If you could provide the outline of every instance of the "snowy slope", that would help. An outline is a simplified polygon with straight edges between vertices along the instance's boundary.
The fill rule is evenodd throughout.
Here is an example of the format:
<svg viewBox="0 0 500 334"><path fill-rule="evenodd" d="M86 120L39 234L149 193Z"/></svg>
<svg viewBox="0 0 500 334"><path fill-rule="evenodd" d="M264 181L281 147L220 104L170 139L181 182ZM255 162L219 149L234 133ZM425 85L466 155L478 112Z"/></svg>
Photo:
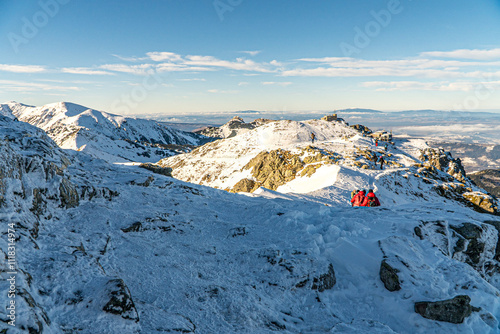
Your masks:
<svg viewBox="0 0 500 334"><path fill-rule="evenodd" d="M53 140L62 148L84 151L94 156L112 162L124 162L129 161L152 162L171 155L176 154L175 150L188 150L187 147L178 147L184 145L198 145L207 141L202 136L169 128L154 121L119 116L106 113L68 102L61 102L38 107L27 106L19 103L12 102L0 105L1 110L9 111L21 121L27 122L46 131Z"/></svg>
<svg viewBox="0 0 500 334"><path fill-rule="evenodd" d="M260 186L283 193L305 194L323 203L333 202L346 206L350 206L350 192L355 189L383 188L395 178L399 184L409 184L410 189L418 183L418 194L410 196L417 201L442 201L442 196L436 194L435 188L446 183L465 185L469 192L484 192L465 179L445 179L451 176L434 169L427 170L421 158L422 151L430 149L424 140L401 137L394 140L394 145L390 144L386 152L383 141L378 147L372 138L363 136L355 130L339 122L329 122L321 120L311 120L302 122L290 121L279 121L267 124L235 137L209 143L190 152L161 160L158 165L173 168L172 176L185 181L238 192L245 191L254 191ZM384 203L401 203L406 201L404 196L397 196L381 191L380 196ZM384 170L380 170L380 164L374 161L381 156L385 159ZM312 145L310 137L311 132L315 132L316 140ZM242 181L247 181L248 187L241 186ZM449 167L442 166L442 170Z"/></svg>
<svg viewBox="0 0 500 334"><path fill-rule="evenodd" d="M330 202L327 206L305 195L279 193L261 188L252 194L235 194L187 183L135 167L111 165L78 152L62 151L42 131L27 124L0 116L0 250L7 258L9 222L14 226L16 254L16 328L8 325L7 298L0 298L0 332L15 333L283 333L499 333L500 305L500 277L498 217L479 213L446 199L415 203L406 191L425 183L420 178L408 176L408 184L396 185L404 178L383 180L385 174L371 175L383 185L402 191L384 195L399 203L381 208L352 208ZM415 302L445 300L457 295L468 295L475 310L460 324L431 320L415 314ZM389 292L378 275L383 259L398 271L401 290ZM346 185L361 182L362 171L331 165L332 173ZM331 130L341 134L342 129L311 122L321 140L331 140ZM0 263L0 291L9 290L9 269L6 261ZM300 138L285 136L288 142L299 144ZM277 145L280 138L265 137ZM278 123L272 129L283 130Z"/></svg>

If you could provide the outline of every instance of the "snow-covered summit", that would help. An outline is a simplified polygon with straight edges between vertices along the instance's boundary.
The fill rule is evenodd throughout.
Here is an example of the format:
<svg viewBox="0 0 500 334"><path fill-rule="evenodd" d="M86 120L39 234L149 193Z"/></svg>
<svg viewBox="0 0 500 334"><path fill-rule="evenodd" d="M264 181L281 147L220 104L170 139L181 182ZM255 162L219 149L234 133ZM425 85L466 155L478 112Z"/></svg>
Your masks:
<svg viewBox="0 0 500 334"><path fill-rule="evenodd" d="M53 140L62 148L84 151L96 157L113 162L138 161L143 162L155 161L173 154L177 146L195 146L206 142L206 139L202 136L169 128L155 121L119 116L88 108L77 104L66 102L53 103L40 107L29 106L13 102L0 105L0 109L6 114L10 113L20 120L36 126L46 131Z"/></svg>
<svg viewBox="0 0 500 334"><path fill-rule="evenodd" d="M457 194L454 198L468 205L491 206L491 212L499 212L496 200L465 177L465 172L459 160L453 158L450 153L429 147L426 142L420 139L398 138L392 143L382 142L377 143L370 137L341 122L320 120L300 121L275 121L234 137L209 143L190 152L161 160L158 165L173 168L172 175L181 180L236 192L253 192L261 187L284 193L300 194L326 204L336 203L345 206L350 206L350 192L356 189L376 189L382 201L388 205L416 202L441 202L444 197L454 197L443 189L453 189ZM312 132L316 136L313 144L311 136ZM382 171L380 157L384 160Z"/></svg>

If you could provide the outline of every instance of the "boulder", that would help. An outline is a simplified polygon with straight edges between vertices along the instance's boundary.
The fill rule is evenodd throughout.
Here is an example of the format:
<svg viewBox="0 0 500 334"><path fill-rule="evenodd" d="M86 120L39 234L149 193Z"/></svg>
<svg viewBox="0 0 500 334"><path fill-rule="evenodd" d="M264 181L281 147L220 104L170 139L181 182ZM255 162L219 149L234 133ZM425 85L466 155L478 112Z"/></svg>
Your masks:
<svg viewBox="0 0 500 334"><path fill-rule="evenodd" d="M259 186L258 185L255 181L246 178L237 182L230 191L231 192L235 193L240 192L252 192L256 190Z"/></svg>
<svg viewBox="0 0 500 334"><path fill-rule="evenodd" d="M386 289L392 292L397 291L401 289L398 273L399 271L396 269L390 266L386 261L387 260L383 260L381 263L380 269L379 273L381 281L383 282Z"/></svg>
<svg viewBox="0 0 500 334"><path fill-rule="evenodd" d="M470 304L470 297L466 295L460 295L451 299L434 302L425 301L421 302L416 302L414 308L415 312L428 319L453 323L457 324L463 322L466 317L470 316L474 308Z"/></svg>
<svg viewBox="0 0 500 334"><path fill-rule="evenodd" d="M129 320L139 321L139 317L133 301L129 290L122 279L113 279L108 282L106 287L108 291L109 300L103 308L103 311L114 314L119 315L123 318Z"/></svg>
<svg viewBox="0 0 500 334"><path fill-rule="evenodd" d="M314 278L313 281L312 289L319 291L317 292L322 292L326 290L332 289L336 283L336 278L333 266L334 265L330 264L329 263L328 272L319 276Z"/></svg>

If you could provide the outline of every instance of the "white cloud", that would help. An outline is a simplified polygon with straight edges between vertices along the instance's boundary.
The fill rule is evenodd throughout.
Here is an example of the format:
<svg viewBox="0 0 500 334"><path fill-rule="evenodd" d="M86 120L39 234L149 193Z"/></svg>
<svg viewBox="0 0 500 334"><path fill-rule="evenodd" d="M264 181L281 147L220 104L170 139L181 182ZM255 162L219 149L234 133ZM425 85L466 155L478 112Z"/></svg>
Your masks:
<svg viewBox="0 0 500 334"><path fill-rule="evenodd" d="M45 72L47 71L45 67L44 66L32 65L16 65L4 64L0 64L0 71L10 72L17 73L38 73Z"/></svg>
<svg viewBox="0 0 500 334"><path fill-rule="evenodd" d="M159 62L165 61L176 62L182 61L182 57L179 55L175 53L169 52L151 52L147 53L147 55L151 60Z"/></svg>
<svg viewBox="0 0 500 334"><path fill-rule="evenodd" d="M262 85L271 85L284 86L282 87L288 86L294 84L291 82L262 82Z"/></svg>
<svg viewBox="0 0 500 334"><path fill-rule="evenodd" d="M255 56L259 54L260 53L262 52L259 50L257 51L240 51L240 53L250 54L248 55L252 56Z"/></svg>
<svg viewBox="0 0 500 334"><path fill-rule="evenodd" d="M41 83L29 82L18 81L8 80L0 80L0 87L3 91L18 92L46 91L79 91L81 88L74 86L67 86L53 85Z"/></svg>
<svg viewBox="0 0 500 334"><path fill-rule="evenodd" d="M484 60L500 60L500 48L486 50L484 49L461 49L450 51L440 51L424 52L420 54L423 57L431 57L448 58L461 59Z"/></svg>
<svg viewBox="0 0 500 334"><path fill-rule="evenodd" d="M147 57L127 57L114 54L111 55L123 61L132 62L140 61L148 59Z"/></svg>
<svg viewBox="0 0 500 334"><path fill-rule="evenodd" d="M71 68L62 68L60 72L74 74L93 75L112 75L114 74L106 71L105 71L88 68L82 67L75 67Z"/></svg>
<svg viewBox="0 0 500 334"><path fill-rule="evenodd" d="M225 94L234 94L239 92L240 91L232 90L224 90L214 89L210 89L206 91L210 93Z"/></svg>
<svg viewBox="0 0 500 334"><path fill-rule="evenodd" d="M99 68L110 71L126 73L140 75L144 75L151 74L153 70L153 66L150 64L133 65L119 64L107 64L105 65L101 65Z"/></svg>
<svg viewBox="0 0 500 334"><path fill-rule="evenodd" d="M239 81L238 86L244 86L249 85L249 82L240 82Z"/></svg>
<svg viewBox="0 0 500 334"><path fill-rule="evenodd" d="M200 81L204 82L207 80L203 78L186 78L184 79L177 79L180 81Z"/></svg>

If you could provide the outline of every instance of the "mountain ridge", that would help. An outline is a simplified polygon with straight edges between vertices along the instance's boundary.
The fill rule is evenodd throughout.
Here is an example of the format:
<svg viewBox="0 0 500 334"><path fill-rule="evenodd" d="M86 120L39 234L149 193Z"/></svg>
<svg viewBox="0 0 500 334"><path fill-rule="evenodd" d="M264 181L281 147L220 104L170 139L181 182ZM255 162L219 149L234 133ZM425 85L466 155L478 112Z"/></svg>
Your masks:
<svg viewBox="0 0 500 334"><path fill-rule="evenodd" d="M155 121L146 120L111 114L68 102L58 102L39 107L34 107L16 103L0 104L1 110L9 111L18 119L39 127L46 131L62 148L85 151L97 158L102 158L115 162L151 162L156 161L166 156L177 154L174 147L184 146L184 150L188 150L192 147L208 141L202 136L166 127Z"/></svg>

